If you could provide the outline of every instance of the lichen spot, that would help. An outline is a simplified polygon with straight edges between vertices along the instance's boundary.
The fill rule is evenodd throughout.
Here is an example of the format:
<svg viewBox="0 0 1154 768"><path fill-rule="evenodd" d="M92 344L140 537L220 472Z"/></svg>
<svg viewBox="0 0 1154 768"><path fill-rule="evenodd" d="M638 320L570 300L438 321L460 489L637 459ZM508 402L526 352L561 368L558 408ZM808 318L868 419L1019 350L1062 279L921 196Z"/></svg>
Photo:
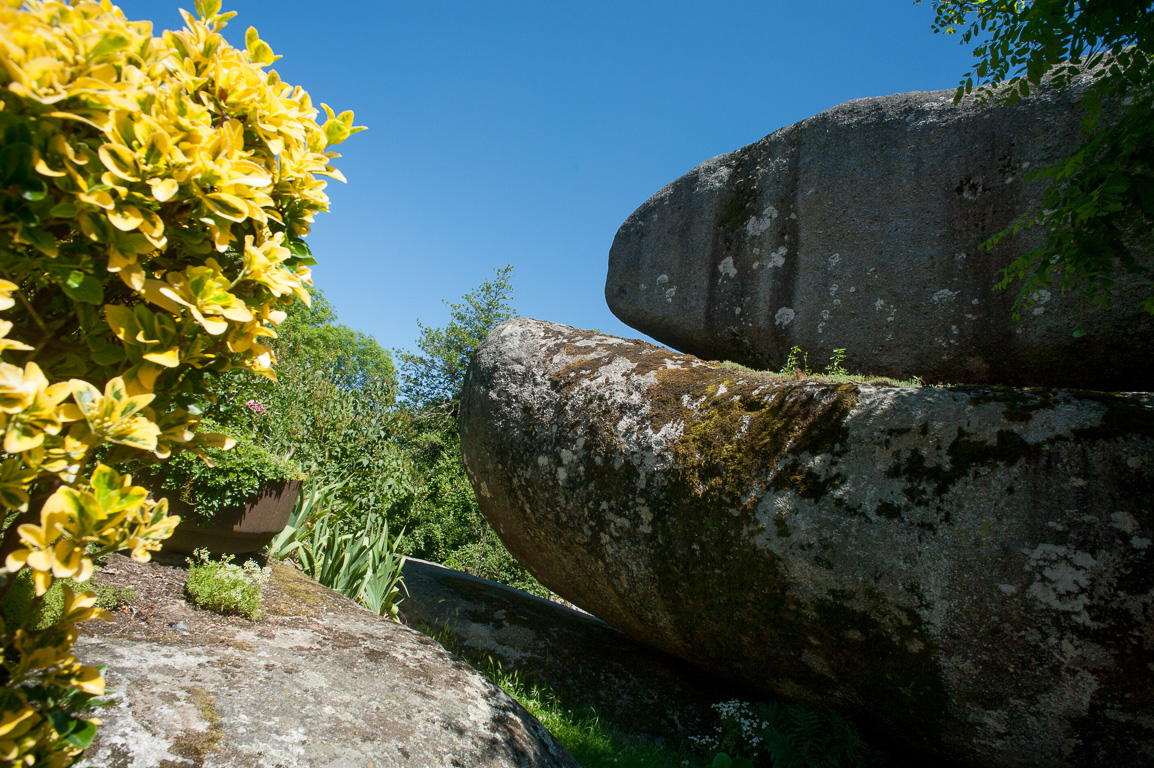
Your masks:
<svg viewBox="0 0 1154 768"><path fill-rule="evenodd" d="M953 301L959 292L943 288L933 294L931 301L936 304Z"/></svg>
<svg viewBox="0 0 1154 768"><path fill-rule="evenodd" d="M792 308L786 307L782 307L775 313L775 325L784 326L782 327L789 325L794 320L796 313Z"/></svg>
<svg viewBox="0 0 1154 768"><path fill-rule="evenodd" d="M1039 316L1046 312L1044 305L1051 299L1051 293L1044 289L1040 289L1031 294L1030 299L1032 304L1034 305L1031 311L1034 316Z"/></svg>
<svg viewBox="0 0 1154 768"><path fill-rule="evenodd" d="M1111 525L1123 533L1132 534L1138 531L1138 523L1136 519L1125 510L1114 512L1111 516Z"/></svg>
<svg viewBox="0 0 1154 768"><path fill-rule="evenodd" d="M642 523L638 530L644 534L648 534L652 532L651 523L653 519L653 515L650 509L645 505L640 505L637 510L641 518Z"/></svg>
<svg viewBox="0 0 1154 768"><path fill-rule="evenodd" d="M1066 547L1048 544L1041 544L1029 555L1030 565L1037 576L1027 591L1030 596L1052 609L1075 614L1076 619L1083 623L1091 621L1085 609L1088 601L1085 591L1090 583L1089 570L1098 564L1088 552L1072 551Z"/></svg>
<svg viewBox="0 0 1154 768"><path fill-rule="evenodd" d="M737 271L732 256L725 258L718 266L718 270L724 277L733 278L737 276Z"/></svg>
<svg viewBox="0 0 1154 768"><path fill-rule="evenodd" d="M751 217L747 222L745 227L748 234L752 236L757 236L762 234L772 226L773 222L778 217L778 212L774 206L770 205L765 207L760 216Z"/></svg>

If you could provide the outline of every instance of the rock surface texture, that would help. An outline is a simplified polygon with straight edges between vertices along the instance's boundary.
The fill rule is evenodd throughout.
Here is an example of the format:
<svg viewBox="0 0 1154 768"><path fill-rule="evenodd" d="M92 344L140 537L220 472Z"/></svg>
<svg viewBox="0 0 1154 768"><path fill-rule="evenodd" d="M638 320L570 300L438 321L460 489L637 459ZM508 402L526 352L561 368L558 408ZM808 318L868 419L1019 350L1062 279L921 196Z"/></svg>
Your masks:
<svg viewBox="0 0 1154 768"><path fill-rule="evenodd" d="M461 427L465 464L483 510L513 554L546 586L638 639L777 697L833 707L908 743L983 766L1130 766L1154 763L1154 545L1154 397L985 388L897 388L775 377L706 363L656 346L521 318L499 325L474 357L463 396Z"/></svg>
<svg viewBox="0 0 1154 768"><path fill-rule="evenodd" d="M968 99L955 107L952 90L912 93L851 101L774 133L750 146L709 160L658 192L623 223L611 248L605 295L610 308L623 322L672 347L711 360L732 360L752 367L778 369L796 344L823 364L835 347L847 350L847 369L903 379L916 375L931 382L1073 387L1114 391L1154 391L1154 319L1137 306L1152 291L1150 279L1120 275L1115 311L1086 308L1087 338L1071 337L1078 302L1071 296L1045 292L1017 326L1009 311L1018 290L993 291L1001 268L1041 242L1038 232L1027 231L987 252L978 245L1036 206L1046 182L1025 182L1022 177L1067 155L1080 142L1078 94L1045 90L1012 106L980 106Z"/></svg>
<svg viewBox="0 0 1154 768"><path fill-rule="evenodd" d="M408 596L401 605L403 622L438 638L448 634L450 647L469 658L499 660L504 671L516 671L529 683L545 685L571 710L593 707L602 721L629 735L671 744L688 733L705 733L715 717L710 705L746 693L730 682L719 680L680 660L636 641L597 618L507 586L416 559L407 560L403 571Z"/></svg>
<svg viewBox="0 0 1154 768"><path fill-rule="evenodd" d="M85 664L107 663L106 679L115 705L97 713L105 721L81 765L96 768L348 768L370 766L525 768L535 767L580 768L535 719L482 676L423 634L376 616L286 566L277 566L266 592L267 614L257 623L195 609L164 587L167 580L183 585L182 570L115 557L100 578L133 589L137 596L113 623L89 622L84 627L77 654Z"/></svg>

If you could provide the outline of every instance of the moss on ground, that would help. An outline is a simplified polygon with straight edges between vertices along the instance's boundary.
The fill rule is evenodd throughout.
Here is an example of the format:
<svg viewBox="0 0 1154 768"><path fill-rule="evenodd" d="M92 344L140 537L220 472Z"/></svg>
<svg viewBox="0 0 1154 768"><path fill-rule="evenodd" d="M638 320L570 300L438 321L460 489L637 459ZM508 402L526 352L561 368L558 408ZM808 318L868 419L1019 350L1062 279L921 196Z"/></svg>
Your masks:
<svg viewBox="0 0 1154 768"><path fill-rule="evenodd" d="M202 731L188 729L175 736L170 750L182 758L192 761L193 766L203 766L210 755L219 748L219 744L224 735L221 716L216 705L215 697L207 690L198 686L184 688L201 718L207 724L207 729ZM165 760L160 762L160 768L187 768L177 761Z"/></svg>
<svg viewBox="0 0 1154 768"><path fill-rule="evenodd" d="M285 616L305 616L312 615L317 607L323 605L324 599L316 584L295 568L280 562L271 563L272 573L269 584L273 589L267 591L265 610L271 614Z"/></svg>

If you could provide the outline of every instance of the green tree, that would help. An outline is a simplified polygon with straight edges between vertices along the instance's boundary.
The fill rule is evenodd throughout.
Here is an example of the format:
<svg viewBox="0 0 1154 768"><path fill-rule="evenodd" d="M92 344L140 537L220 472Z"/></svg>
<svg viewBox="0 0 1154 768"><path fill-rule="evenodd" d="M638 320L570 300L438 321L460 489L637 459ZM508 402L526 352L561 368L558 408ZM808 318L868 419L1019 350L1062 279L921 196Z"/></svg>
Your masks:
<svg viewBox="0 0 1154 768"><path fill-rule="evenodd" d="M383 386L387 394L387 405L392 406L396 398L397 374L391 355L371 336L338 323L336 309L319 288L309 288L313 299L310 307L298 303L289 309L287 318L278 329L278 338L269 345L281 362L307 358L326 367L336 385L345 389L364 389L370 385Z"/></svg>
<svg viewBox="0 0 1154 768"><path fill-rule="evenodd" d="M394 410L397 391L396 373L391 356L373 337L339 324L335 308L318 289L310 288L311 306L300 304L291 307L269 345L277 358L277 382L239 370L225 373L214 390L215 402L207 410L233 438L251 435L257 444L278 456L291 456L307 471L327 480L346 480L340 495L363 511L403 503L411 494L409 470L395 436L404 427L405 417Z"/></svg>
<svg viewBox="0 0 1154 768"><path fill-rule="evenodd" d="M477 348L497 325L515 315L510 303L513 290L510 280L512 265L495 270L495 276L464 296L460 303L450 303L451 319L445 327L431 328L419 324L418 353L400 353L400 388L405 412L409 418L407 433L398 436L414 469L415 489L411 506L396 506L397 517L389 523L406 526L405 543L408 554L440 562L481 577L496 580L545 597L549 592L517 563L480 512L476 497L462 465L458 424L460 400L465 373Z"/></svg>
<svg viewBox="0 0 1154 768"><path fill-rule="evenodd" d="M1039 209L1026 214L986 243L993 248L1002 238L1030 227L1042 227L1045 242L1007 265L998 287L1004 289L1017 282L1019 291L1014 307L1016 320L1041 288L1080 292L1083 300L1110 307L1118 268L1130 273L1149 272L1149 250L1154 232L1154 69L1154 2L1132 0L935 0L934 32L961 35L962 43L975 43L976 66L962 78L954 102L973 91L979 99L1012 103L1048 78L1053 86L1064 89L1078 76L1090 79L1083 101L1083 145L1062 161L1030 176L1050 180ZM1154 295L1144 298L1144 309L1154 314ZM1074 335L1085 333L1080 322Z"/></svg>
<svg viewBox="0 0 1154 768"><path fill-rule="evenodd" d="M451 321L442 328L429 328L418 322L420 334L416 344L421 353L401 352L400 388L402 396L413 410L427 414L442 414L449 417L455 426L465 374L474 353L490 332L503 321L513 317L514 313L509 303L513 290L510 280L512 264L495 270L495 279L485 281L477 288L464 296L462 303L450 303Z"/></svg>

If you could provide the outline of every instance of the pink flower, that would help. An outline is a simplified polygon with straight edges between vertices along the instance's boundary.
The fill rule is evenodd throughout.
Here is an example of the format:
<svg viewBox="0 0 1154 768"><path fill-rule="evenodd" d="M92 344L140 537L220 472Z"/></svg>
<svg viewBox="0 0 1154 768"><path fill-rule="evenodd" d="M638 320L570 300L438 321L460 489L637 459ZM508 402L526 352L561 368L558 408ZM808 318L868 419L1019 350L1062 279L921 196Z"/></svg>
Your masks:
<svg viewBox="0 0 1154 768"><path fill-rule="evenodd" d="M249 400L245 403L247 407L256 414L263 415L267 413L267 408L259 402L255 400Z"/></svg>

